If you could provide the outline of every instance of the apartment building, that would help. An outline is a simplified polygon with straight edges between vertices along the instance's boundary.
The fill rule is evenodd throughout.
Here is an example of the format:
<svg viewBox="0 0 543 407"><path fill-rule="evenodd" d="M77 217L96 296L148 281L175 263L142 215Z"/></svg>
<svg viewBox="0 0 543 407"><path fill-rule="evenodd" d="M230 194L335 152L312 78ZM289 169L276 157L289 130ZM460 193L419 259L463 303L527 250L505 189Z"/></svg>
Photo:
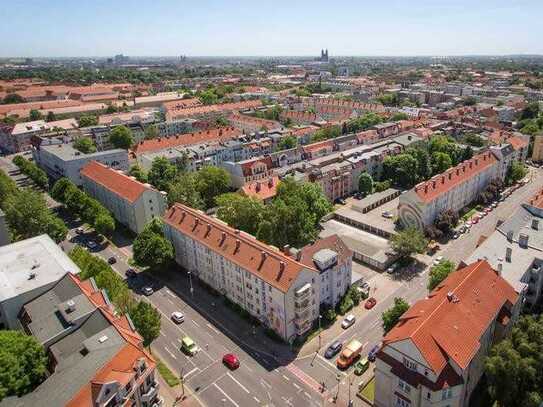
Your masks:
<svg viewBox="0 0 543 407"><path fill-rule="evenodd" d="M235 189L240 188L246 184L256 181L264 181L273 176L273 164L270 155L262 157L256 157L251 159L234 162L228 161L221 164L224 169L229 172L231 179L231 184Z"/></svg>
<svg viewBox="0 0 543 407"><path fill-rule="evenodd" d="M194 118L210 120L220 116L227 115L233 112L257 108L262 105L261 100L252 100L248 101L218 104L200 106L182 107L178 108L174 106L165 106L165 115L167 121L188 118Z"/></svg>
<svg viewBox="0 0 543 407"><path fill-rule="evenodd" d="M493 179L503 179L503 170L500 165L500 161L493 152L487 151L473 157L450 169L441 174L434 176L430 180L420 183L410 190L400 196L398 210L401 223L406 227L416 227L422 230L427 226L432 224L437 216L443 211L451 209L457 211L463 208L476 199L479 195Z"/></svg>
<svg viewBox="0 0 543 407"><path fill-rule="evenodd" d="M118 170L110 168L96 161L91 161L81 169L82 187L88 194L99 201L112 213L116 220L138 235L142 232L146 224L156 218L160 218L164 213L167 207L167 193L156 190L149 184L144 184Z"/></svg>
<svg viewBox="0 0 543 407"><path fill-rule="evenodd" d="M155 377L155 360L143 347L143 340L136 331L128 314L122 315L116 313L105 291L98 289L93 279L82 281L72 274L66 273L48 290L25 303L20 312L20 323L27 334L34 336L45 349L49 359L47 378L33 391L21 397L7 397L2 402L2 406L13 407L34 406L38 407L61 406L77 407L88 406L121 406L142 407L161 406L163 402L158 393L159 387Z"/></svg>
<svg viewBox="0 0 543 407"><path fill-rule="evenodd" d="M242 114L236 113L231 113L227 118L230 123L234 126L240 129L245 133L250 133L262 131L268 131L281 129L282 125L278 122L273 120L269 120Z"/></svg>
<svg viewBox="0 0 543 407"><path fill-rule="evenodd" d="M352 261L353 253L340 238L337 234L326 237L304 247L297 252L296 257L301 263L309 267L315 268L319 273L320 299L321 304L332 307L336 306L344 295L348 290L351 284L352 274Z"/></svg>
<svg viewBox="0 0 543 407"><path fill-rule="evenodd" d="M160 122L155 124L158 131L160 137L167 137L174 136L178 134L191 133L197 130L200 123L198 120L192 119L186 118L188 119L183 119L168 121Z"/></svg>
<svg viewBox="0 0 543 407"><path fill-rule="evenodd" d="M120 170L127 171L129 166L127 151L122 149L115 149L86 154L75 149L71 143L49 144L45 144L46 140L42 140L42 143L38 145L32 152L35 163L47 173L54 180L65 177L78 186L82 185L82 177L79 171L91 161L97 161L109 167Z"/></svg>
<svg viewBox="0 0 543 407"><path fill-rule="evenodd" d="M403 314L396 326L384 337L382 347L377 356L375 370L375 395L374 406L379 407L458 407L469 406L470 398L484 371L484 361L492 346L508 335L520 313L521 303L517 294L504 278L485 261L479 261L464 267L452 273L430 293L428 297L413 304L407 312Z"/></svg>
<svg viewBox="0 0 543 407"><path fill-rule="evenodd" d="M525 307L528 311L541 302L543 295L543 241L542 237L543 223L543 190L540 190L526 202L522 203L512 215L497 227L495 231L486 238L465 261L468 263L484 259L494 268L500 272L502 277L509 283L522 298Z"/></svg>
<svg viewBox="0 0 543 407"><path fill-rule="evenodd" d="M146 125L154 123L156 121L155 110L153 109L138 109L127 112L120 112L111 114L101 115L98 120L98 125L116 125L139 124Z"/></svg>
<svg viewBox="0 0 543 407"><path fill-rule="evenodd" d="M272 176L267 180L259 181L254 181L246 184L239 189L239 193L247 197L255 198L261 200L265 204L271 203L273 199L277 193L277 189L279 182L279 178L276 176Z"/></svg>
<svg viewBox="0 0 543 407"><path fill-rule="evenodd" d="M319 275L316 270L297 261L280 251L257 240L253 236L232 228L220 221L201 212L180 204L176 204L166 212L164 219L164 230L166 238L174 245L176 262L189 272L243 308L251 315L273 330L281 337L289 342L308 331L319 314L320 295L319 286Z"/></svg>
<svg viewBox="0 0 543 407"><path fill-rule="evenodd" d="M49 236L44 234L0 247L0 288L0 329L20 329L18 316L22 306L27 302L42 294L53 286L63 276L67 273L79 274L80 270L72 261Z"/></svg>

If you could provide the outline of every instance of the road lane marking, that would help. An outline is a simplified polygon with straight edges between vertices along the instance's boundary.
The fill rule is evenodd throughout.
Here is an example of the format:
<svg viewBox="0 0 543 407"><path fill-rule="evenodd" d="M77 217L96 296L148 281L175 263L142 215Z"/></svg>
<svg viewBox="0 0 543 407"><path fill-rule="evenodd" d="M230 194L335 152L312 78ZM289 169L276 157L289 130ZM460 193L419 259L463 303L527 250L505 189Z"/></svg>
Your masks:
<svg viewBox="0 0 543 407"><path fill-rule="evenodd" d="M196 367L194 368L186 374L184 375L183 379L186 380L188 376L195 372L196 371L200 369Z"/></svg>
<svg viewBox="0 0 543 407"><path fill-rule="evenodd" d="M159 332L161 336L166 337L166 335L161 331Z"/></svg>
<svg viewBox="0 0 543 407"><path fill-rule="evenodd" d="M178 298L177 296L172 293L169 289L167 289L165 290L167 294L176 299Z"/></svg>
<svg viewBox="0 0 543 407"><path fill-rule="evenodd" d="M253 398L256 402L260 404L260 401L257 397L253 396Z"/></svg>
<svg viewBox="0 0 543 407"><path fill-rule="evenodd" d="M248 371L253 372L253 370L248 366L246 365L248 364L244 364L244 367L248 369L246 370L250 370Z"/></svg>
<svg viewBox="0 0 543 407"><path fill-rule="evenodd" d="M260 379L262 385L263 385L269 388L270 389L273 387L263 379Z"/></svg>
<svg viewBox="0 0 543 407"><path fill-rule="evenodd" d="M287 376L283 375L282 376L286 381L290 381L290 380Z"/></svg>
<svg viewBox="0 0 543 407"><path fill-rule="evenodd" d="M170 303L170 304L175 306L175 303L171 300L168 298L165 299Z"/></svg>
<svg viewBox="0 0 543 407"><path fill-rule="evenodd" d="M212 384L230 401L234 406L239 407L239 405L225 392L215 383Z"/></svg>
<svg viewBox="0 0 543 407"><path fill-rule="evenodd" d="M222 334L219 331L214 328L211 324L207 323L206 322L206 326L212 330L214 332L219 335Z"/></svg>
<svg viewBox="0 0 543 407"><path fill-rule="evenodd" d="M234 377L229 371L227 374L228 378L229 377L241 387L245 392L249 394L251 392L244 386L236 379Z"/></svg>
<svg viewBox="0 0 543 407"><path fill-rule="evenodd" d="M297 390L301 390L301 387L295 383L293 383L293 385Z"/></svg>
<svg viewBox="0 0 543 407"><path fill-rule="evenodd" d="M304 392L304 395L310 399L312 399L312 397L306 392Z"/></svg>
<svg viewBox="0 0 543 407"><path fill-rule="evenodd" d="M198 327L200 327L200 325L194 320L191 321Z"/></svg>
<svg viewBox="0 0 543 407"><path fill-rule="evenodd" d="M173 359L177 360L177 357L165 346L164 345L164 349Z"/></svg>

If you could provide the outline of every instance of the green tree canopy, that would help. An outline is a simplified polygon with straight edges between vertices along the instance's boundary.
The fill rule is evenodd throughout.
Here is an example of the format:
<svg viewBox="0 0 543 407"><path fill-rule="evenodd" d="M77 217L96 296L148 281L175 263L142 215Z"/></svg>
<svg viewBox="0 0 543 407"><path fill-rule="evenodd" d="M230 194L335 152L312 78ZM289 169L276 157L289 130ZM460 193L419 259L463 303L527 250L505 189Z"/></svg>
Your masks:
<svg viewBox="0 0 543 407"><path fill-rule="evenodd" d="M170 163L167 158L163 157L156 157L153 161L150 171L148 173L148 181L158 189L164 191L169 191L170 184L175 178L178 172L176 166Z"/></svg>
<svg viewBox="0 0 543 407"><path fill-rule="evenodd" d="M396 253L402 258L407 258L416 253L422 253L427 246L428 242L421 231L412 227L403 230L393 235L390 241L391 246Z"/></svg>
<svg viewBox="0 0 543 407"><path fill-rule="evenodd" d="M277 145L277 150L279 151L284 150L291 149L297 146L297 138L293 136L287 136L283 138L282 138Z"/></svg>
<svg viewBox="0 0 543 407"><path fill-rule="evenodd" d="M524 164L517 161L513 161L508 171L507 178L510 182L514 183L519 181L521 180L526 176L527 172L526 166Z"/></svg>
<svg viewBox="0 0 543 407"><path fill-rule="evenodd" d="M212 208L215 204L215 197L221 194L228 192L230 183L230 175L225 169L213 166L205 166L196 173L198 189L207 208Z"/></svg>
<svg viewBox="0 0 543 407"><path fill-rule="evenodd" d="M56 117L53 111L48 111L46 117L46 122L52 122L56 120Z"/></svg>
<svg viewBox="0 0 543 407"><path fill-rule="evenodd" d="M432 153L431 160L431 166L433 174L440 174L447 170L448 168L452 167L452 160L448 153L437 151Z"/></svg>
<svg viewBox="0 0 543 407"><path fill-rule="evenodd" d="M389 332L397 323L401 317L409 308L408 303L402 298L394 298L394 305L383 313L382 316L383 327L385 334Z"/></svg>
<svg viewBox="0 0 543 407"><path fill-rule="evenodd" d="M90 154L96 152L96 147L94 143L91 138L87 137L78 137L73 143L73 147L77 150L85 154Z"/></svg>
<svg viewBox="0 0 543 407"><path fill-rule="evenodd" d="M115 221L109 212L102 211L98 216L96 216L95 220L93 225L96 232L104 236L108 237L112 235L115 230Z"/></svg>
<svg viewBox="0 0 543 407"><path fill-rule="evenodd" d="M432 290L440 284L449 274L455 270L455 264L449 260L442 260L439 264L432 266L429 275L428 289Z"/></svg>
<svg viewBox="0 0 543 407"><path fill-rule="evenodd" d="M396 122L396 121L407 120L409 119L409 117L406 113L400 112L398 112L391 116L391 121Z"/></svg>
<svg viewBox="0 0 543 407"><path fill-rule="evenodd" d="M371 176L371 175L366 172L362 172L359 177L358 184L358 189L362 194L367 195L371 194L373 191L373 180Z"/></svg>
<svg viewBox="0 0 543 407"><path fill-rule="evenodd" d="M122 126L117 126L111 130L109 137L110 143L116 148L125 149L129 149L134 143L134 139L131 131L127 126L121 125Z"/></svg>
<svg viewBox="0 0 543 407"><path fill-rule="evenodd" d="M139 182L146 183L148 182L147 174L145 172L139 165L135 164L135 165L131 166L128 172L129 175L135 177Z"/></svg>
<svg viewBox="0 0 543 407"><path fill-rule="evenodd" d="M251 197L246 197L236 193L228 193L216 197L217 208L217 217L222 220L234 228L242 230L255 236L258 231L258 227L263 218L266 209L262 201Z"/></svg>
<svg viewBox="0 0 543 407"><path fill-rule="evenodd" d="M98 117L94 115L81 115L78 120L80 128L81 127L85 127L94 126L98 124Z"/></svg>
<svg viewBox="0 0 543 407"><path fill-rule="evenodd" d="M43 116L39 110L32 109L29 113L29 119L32 121L39 120L43 119Z"/></svg>
<svg viewBox="0 0 543 407"><path fill-rule="evenodd" d="M151 267L164 264L172 260L174 255L174 250L171 242L164 237L160 220L154 218L135 239L133 245L134 260L138 265L143 266Z"/></svg>
<svg viewBox="0 0 543 407"><path fill-rule="evenodd" d="M168 196L168 202L170 206L177 202L191 207L197 209L205 209L205 204L199 191L199 186L198 181L194 173L183 173L178 176L175 179L170 185Z"/></svg>
<svg viewBox="0 0 543 407"><path fill-rule="evenodd" d="M7 396L21 396L32 391L45 377L47 372L47 357L44 349L37 341L34 337L27 335L21 331L16 331L2 330L0 333L0 401Z"/></svg>
<svg viewBox="0 0 543 407"><path fill-rule="evenodd" d="M145 139L149 140L150 139L154 139L158 137L159 135L159 131L157 127L153 124L151 124L146 127L144 132L145 134Z"/></svg>
<svg viewBox="0 0 543 407"><path fill-rule="evenodd" d="M26 101L23 97L16 93L8 93L3 99L3 104L12 104L23 103Z"/></svg>
<svg viewBox="0 0 543 407"><path fill-rule="evenodd" d="M148 347L160 335L161 317L159 311L146 301L140 301L131 311L130 315L136 329L143 339L143 345Z"/></svg>
<svg viewBox="0 0 543 407"><path fill-rule="evenodd" d="M417 180L418 161L410 154L403 153L405 154L399 154L395 156L387 156L383 161L383 178L391 180L393 184L403 188L410 188L416 184Z"/></svg>

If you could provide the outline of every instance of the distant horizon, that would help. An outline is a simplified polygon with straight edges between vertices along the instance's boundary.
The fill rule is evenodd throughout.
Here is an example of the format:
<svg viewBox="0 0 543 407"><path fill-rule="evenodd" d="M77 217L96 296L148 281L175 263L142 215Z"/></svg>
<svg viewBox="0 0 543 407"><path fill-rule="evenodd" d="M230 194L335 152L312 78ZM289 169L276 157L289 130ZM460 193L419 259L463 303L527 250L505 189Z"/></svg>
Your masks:
<svg viewBox="0 0 543 407"><path fill-rule="evenodd" d="M173 55L231 57L310 57L326 47L334 57L439 56L499 56L543 54L543 25L540 20L543 10L543 3L539 0L517 0L513 2L490 0L414 0L410 2L395 0L382 4L366 0L341 0L333 4L323 0L277 1L256 4L247 0L208 0L204 3L187 3L171 0L156 0L151 4L142 0L89 0L85 2L73 2L66 0L32 0L25 2L8 2L3 6L5 18L0 28L0 36L6 40L0 49L0 58L73 58L91 55L97 58L107 58L117 54L159 56Z"/></svg>

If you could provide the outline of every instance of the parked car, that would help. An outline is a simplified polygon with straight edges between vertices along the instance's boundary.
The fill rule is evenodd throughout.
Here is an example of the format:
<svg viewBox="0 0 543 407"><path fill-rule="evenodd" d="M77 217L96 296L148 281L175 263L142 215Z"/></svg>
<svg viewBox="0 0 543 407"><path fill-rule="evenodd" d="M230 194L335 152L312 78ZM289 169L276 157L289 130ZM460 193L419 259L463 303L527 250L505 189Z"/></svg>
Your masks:
<svg viewBox="0 0 543 407"><path fill-rule="evenodd" d="M199 349L196 344L190 337L186 336L182 338L181 345L181 350L185 353L191 356L195 355L198 351Z"/></svg>
<svg viewBox="0 0 543 407"><path fill-rule="evenodd" d="M368 300L367 299L364 306L366 310L367 308L368 310L372 308L376 305L377 301L374 297L370 297Z"/></svg>
<svg viewBox="0 0 543 407"><path fill-rule="evenodd" d="M87 243L87 247L92 250L96 249L98 246L94 241L90 240Z"/></svg>
<svg viewBox="0 0 543 407"><path fill-rule="evenodd" d="M342 343L338 341L336 341L330 345L325 352L324 356L326 357L324 358L330 359L336 355L342 348Z"/></svg>
<svg viewBox="0 0 543 407"><path fill-rule="evenodd" d="M374 362L377 354L380 349L380 345L375 345L370 351L368 354L368 359L370 362Z"/></svg>
<svg viewBox="0 0 543 407"><path fill-rule="evenodd" d="M146 287L143 287L142 291L144 295L149 296L153 294L154 293L154 289L153 288L149 286L144 286Z"/></svg>
<svg viewBox="0 0 543 407"><path fill-rule="evenodd" d="M389 211L383 211L382 214L382 216L388 219L390 219L394 217L394 215Z"/></svg>
<svg viewBox="0 0 543 407"><path fill-rule="evenodd" d="M225 355L224 355L222 360L223 362L229 369L234 370L238 368L239 368L240 364L239 360L236 356L236 355L230 353Z"/></svg>
<svg viewBox="0 0 543 407"><path fill-rule="evenodd" d="M130 268L125 271L125 276L128 278L133 278L137 276L137 273L135 269L131 268Z"/></svg>
<svg viewBox="0 0 543 407"><path fill-rule="evenodd" d="M454 240L455 238L455 240L459 238L460 234L458 233L454 233L453 238Z"/></svg>
<svg viewBox="0 0 543 407"><path fill-rule="evenodd" d="M393 265L387 268L387 272L388 274L392 274L395 273L398 267L398 264L393 264Z"/></svg>
<svg viewBox="0 0 543 407"><path fill-rule="evenodd" d="M184 316L181 312L177 311L173 311L171 315L171 319L176 323L179 324L183 322L184 322Z"/></svg>
<svg viewBox="0 0 543 407"><path fill-rule="evenodd" d="M82 234L86 231L81 227L79 227L75 230L76 234Z"/></svg>
<svg viewBox="0 0 543 407"><path fill-rule="evenodd" d="M471 222L473 223L471 224L477 224L479 221L479 217L474 217Z"/></svg>
<svg viewBox="0 0 543 407"><path fill-rule="evenodd" d="M108 258L108 264L110 264L111 265L116 263L117 261L115 257L113 256L112 256Z"/></svg>
<svg viewBox="0 0 543 407"><path fill-rule="evenodd" d="M359 286L357 287L357 291L364 297L362 298L367 298L368 294L369 296L370 287L368 283L366 282Z"/></svg>
<svg viewBox="0 0 543 407"><path fill-rule="evenodd" d="M349 314L343 320L341 325L343 329L346 329L353 325L356 320L355 316L353 314Z"/></svg>
<svg viewBox="0 0 543 407"><path fill-rule="evenodd" d="M369 361L367 358L363 358L355 364L354 374L359 376L361 375L368 369L369 365Z"/></svg>

